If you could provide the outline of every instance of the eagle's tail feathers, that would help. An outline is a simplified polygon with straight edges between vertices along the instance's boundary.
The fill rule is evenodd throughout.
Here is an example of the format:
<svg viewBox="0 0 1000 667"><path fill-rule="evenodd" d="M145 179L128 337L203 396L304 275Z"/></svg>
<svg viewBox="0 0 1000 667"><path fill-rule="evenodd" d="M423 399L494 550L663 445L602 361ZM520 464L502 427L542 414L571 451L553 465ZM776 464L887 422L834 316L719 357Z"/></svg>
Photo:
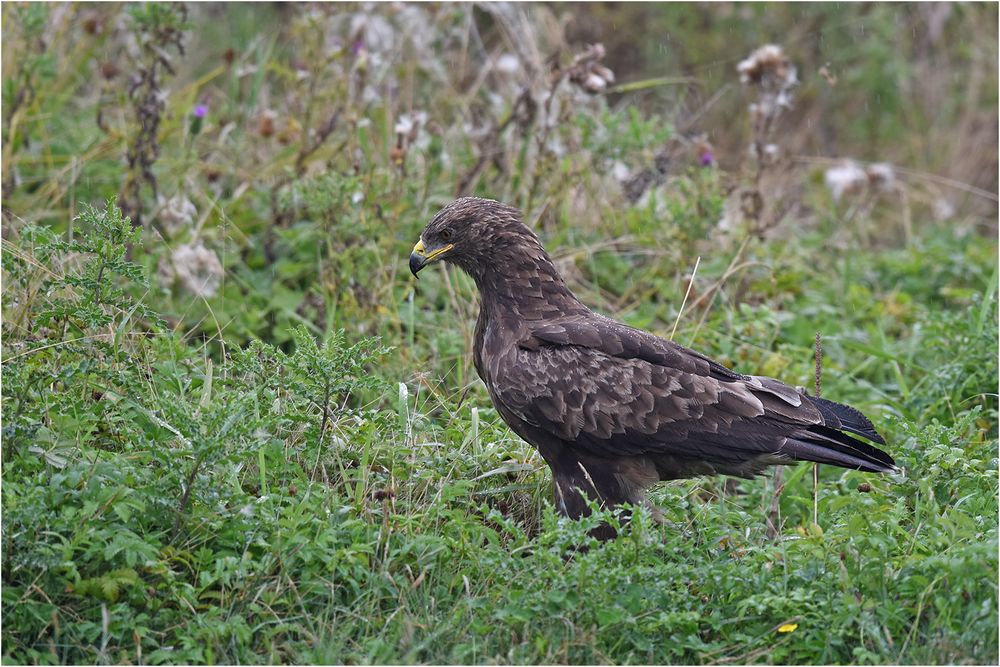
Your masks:
<svg viewBox="0 0 1000 667"><path fill-rule="evenodd" d="M795 434L786 441L779 451L795 459L827 464L870 472L890 473L898 470L893 459L885 452L853 438L848 435L826 427L817 426Z"/></svg>
<svg viewBox="0 0 1000 667"><path fill-rule="evenodd" d="M819 410L828 426L835 429L841 429L869 439L879 444L886 444L884 438L878 434L870 420L855 408L818 397L810 396L809 400Z"/></svg>

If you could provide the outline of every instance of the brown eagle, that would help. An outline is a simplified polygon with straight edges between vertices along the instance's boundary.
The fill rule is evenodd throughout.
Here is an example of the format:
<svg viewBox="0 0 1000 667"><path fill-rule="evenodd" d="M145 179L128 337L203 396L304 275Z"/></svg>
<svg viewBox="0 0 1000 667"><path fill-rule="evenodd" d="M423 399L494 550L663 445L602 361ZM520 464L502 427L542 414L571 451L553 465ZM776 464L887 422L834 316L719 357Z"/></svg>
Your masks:
<svg viewBox="0 0 1000 667"><path fill-rule="evenodd" d="M577 299L565 283L535 234L523 224L519 210L492 200L462 197L444 208L426 226L408 261L414 276L427 264L441 259L458 266L474 279L482 299L475 331L474 362L496 409L512 430L538 450L553 472L557 511L574 519L589 514L588 498L605 507L645 504L643 490L659 481L711 474L722 474L750 478L772 465L809 461L869 472L895 472L891 456L853 436L885 444L868 419L854 408L809 395L769 377L741 375L692 350L595 313Z"/></svg>

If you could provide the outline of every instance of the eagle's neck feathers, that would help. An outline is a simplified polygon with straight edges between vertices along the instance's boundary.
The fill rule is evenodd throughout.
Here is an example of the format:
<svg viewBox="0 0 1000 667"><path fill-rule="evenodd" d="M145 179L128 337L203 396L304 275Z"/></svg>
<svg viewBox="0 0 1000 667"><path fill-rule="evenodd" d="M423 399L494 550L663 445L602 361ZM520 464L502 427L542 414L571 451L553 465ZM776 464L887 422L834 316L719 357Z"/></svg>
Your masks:
<svg viewBox="0 0 1000 667"><path fill-rule="evenodd" d="M470 274L476 283L481 295L481 318L485 317L487 323L492 320L504 320L526 324L543 320L549 321L561 315L577 314L590 311L576 297L567 286L550 258L532 233L531 235L517 235L516 241L494 245L487 256L479 258Z"/></svg>

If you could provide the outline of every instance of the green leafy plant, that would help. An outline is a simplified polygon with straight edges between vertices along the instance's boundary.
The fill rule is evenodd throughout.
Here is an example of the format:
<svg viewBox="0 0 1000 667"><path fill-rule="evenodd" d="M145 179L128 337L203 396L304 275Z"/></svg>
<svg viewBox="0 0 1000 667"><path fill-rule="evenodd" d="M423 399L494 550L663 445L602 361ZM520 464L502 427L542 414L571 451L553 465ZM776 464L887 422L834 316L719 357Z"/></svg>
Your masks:
<svg viewBox="0 0 1000 667"><path fill-rule="evenodd" d="M37 324L42 327L51 324L61 325L63 338L67 335L67 327L72 327L78 335L107 326L118 331L133 318L148 318L154 313L140 301L135 300L114 283L116 279L147 287L140 266L125 259L131 248L140 243L140 229L133 227L129 218L123 216L114 199L110 197L103 212L87 205L79 218L83 231L72 241L52 241L40 247L37 259L44 262L50 261L54 253L71 253L79 256L84 262L83 270L44 283L43 292L53 295L38 316Z"/></svg>

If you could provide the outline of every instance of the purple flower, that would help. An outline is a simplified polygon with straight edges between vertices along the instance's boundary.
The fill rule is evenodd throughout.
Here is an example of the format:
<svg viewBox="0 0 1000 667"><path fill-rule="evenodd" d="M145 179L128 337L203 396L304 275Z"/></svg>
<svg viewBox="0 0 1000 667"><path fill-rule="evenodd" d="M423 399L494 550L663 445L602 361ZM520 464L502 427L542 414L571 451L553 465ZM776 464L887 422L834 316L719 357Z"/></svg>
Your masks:
<svg viewBox="0 0 1000 667"><path fill-rule="evenodd" d="M710 150L706 150L701 153L700 160L701 166L707 167L714 165L714 153Z"/></svg>
<svg viewBox="0 0 1000 667"><path fill-rule="evenodd" d="M350 48L350 53L352 56L356 56L365 48L365 43L363 37L359 37L355 39Z"/></svg>
<svg viewBox="0 0 1000 667"><path fill-rule="evenodd" d="M208 106L204 104L199 104L194 107L193 112L193 116L196 118L203 118L207 115L208 111Z"/></svg>

